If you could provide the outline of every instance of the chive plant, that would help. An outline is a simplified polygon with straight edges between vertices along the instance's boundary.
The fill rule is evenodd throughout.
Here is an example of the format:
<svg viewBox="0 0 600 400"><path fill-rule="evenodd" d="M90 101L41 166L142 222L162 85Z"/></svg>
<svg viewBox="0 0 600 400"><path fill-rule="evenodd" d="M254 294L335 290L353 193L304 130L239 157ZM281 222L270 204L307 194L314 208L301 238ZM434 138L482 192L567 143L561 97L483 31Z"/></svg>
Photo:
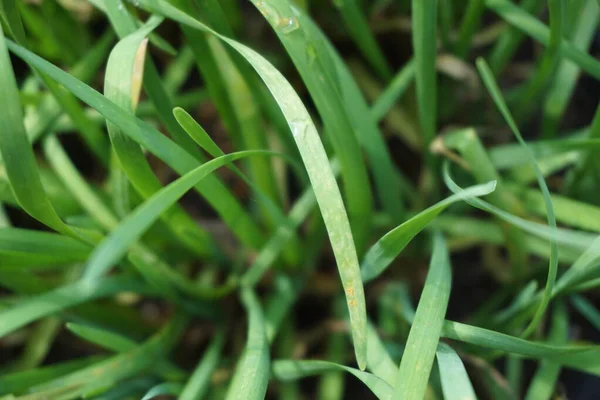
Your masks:
<svg viewBox="0 0 600 400"><path fill-rule="evenodd" d="M0 0L0 399L150 399L165 395L182 399L477 399L547 399L575 395L587 384L568 384L562 371L575 370L582 382L600 374L600 348L590 341L600 328L600 313L591 295L600 285L600 200L595 195L600 177L600 110L584 89L600 77L600 62L592 55L600 10L595 0L525 0L517 3L506 0L431 1L297 0L137 0L39 1Z"/></svg>

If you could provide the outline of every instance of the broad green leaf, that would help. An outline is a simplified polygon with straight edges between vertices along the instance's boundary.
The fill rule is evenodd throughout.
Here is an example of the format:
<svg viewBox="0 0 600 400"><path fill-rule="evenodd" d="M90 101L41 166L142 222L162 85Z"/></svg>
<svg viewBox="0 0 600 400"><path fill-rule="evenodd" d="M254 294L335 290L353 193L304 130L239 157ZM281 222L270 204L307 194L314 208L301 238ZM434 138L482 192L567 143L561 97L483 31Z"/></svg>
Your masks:
<svg viewBox="0 0 600 400"><path fill-rule="evenodd" d="M443 392L445 400L476 400L477 398L466 370L462 361L456 351L446 343L440 342L437 347L436 356L439 368L440 378Z"/></svg>
<svg viewBox="0 0 600 400"><path fill-rule="evenodd" d="M448 251L443 237L439 233L434 236L433 252L429 270L409 334L398 372L394 394L395 399L420 399L424 397L438 344L450 295L451 283L451 269Z"/></svg>
<svg viewBox="0 0 600 400"><path fill-rule="evenodd" d="M359 265L347 215L339 190L317 131L307 111L297 94L281 74L260 55L247 47L227 38L220 37L248 60L259 74L277 101L288 123L301 154L317 199L330 239L348 302L355 350L359 367L364 368L366 364L366 309ZM211 32L206 26L171 7L166 2L159 0L141 0L140 4L162 14L203 31Z"/></svg>
<svg viewBox="0 0 600 400"><path fill-rule="evenodd" d="M451 205L457 202L462 201L491 193L495 190L495 182L490 182L486 184L474 186L457 195L453 195L425 210L389 232L376 242L367 252L361 265L362 278L365 283L372 280L381 274L401 252L411 240L443 211Z"/></svg>
<svg viewBox="0 0 600 400"><path fill-rule="evenodd" d="M369 373L342 365L325 361L315 360L300 361L288 360L277 360L273 362L273 373L276 378L282 380L294 380L310 376L319 375L331 371L342 371L350 373L363 382L373 393L378 399L383 400L391 399L393 394L393 388L383 380Z"/></svg>
<svg viewBox="0 0 600 400"><path fill-rule="evenodd" d="M251 289L242 287L241 298L248 315L248 336L246 346L236 366L235 371L228 389L226 399L229 400L234 400L242 398L250 400L257 400L264 399L266 393L270 372L270 365L269 346L266 335L264 320L260 304L258 299Z"/></svg>

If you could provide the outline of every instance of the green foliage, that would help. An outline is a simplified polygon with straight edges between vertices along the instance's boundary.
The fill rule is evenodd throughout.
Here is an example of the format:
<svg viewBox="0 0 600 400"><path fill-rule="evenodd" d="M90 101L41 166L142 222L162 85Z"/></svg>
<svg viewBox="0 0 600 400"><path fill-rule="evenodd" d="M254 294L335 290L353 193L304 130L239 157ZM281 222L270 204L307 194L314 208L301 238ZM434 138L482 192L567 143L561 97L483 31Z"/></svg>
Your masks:
<svg viewBox="0 0 600 400"><path fill-rule="evenodd" d="M251 8L230 0L0 1L0 354L0 397L8 399L121 399L175 396L181 399L300 399L316 391L323 400L365 397L347 390L355 377L377 399L534 399L556 398L563 368L600 376L600 346L579 339L596 337L586 331L600 329L600 311L588 293L600 287L600 200L596 194L600 175L600 107L581 91L577 79L599 79L600 63L590 52L600 16L595 0L541 0L375 1L251 0ZM543 50L526 54L529 42L541 43ZM319 378L317 389L301 380L310 376Z"/></svg>

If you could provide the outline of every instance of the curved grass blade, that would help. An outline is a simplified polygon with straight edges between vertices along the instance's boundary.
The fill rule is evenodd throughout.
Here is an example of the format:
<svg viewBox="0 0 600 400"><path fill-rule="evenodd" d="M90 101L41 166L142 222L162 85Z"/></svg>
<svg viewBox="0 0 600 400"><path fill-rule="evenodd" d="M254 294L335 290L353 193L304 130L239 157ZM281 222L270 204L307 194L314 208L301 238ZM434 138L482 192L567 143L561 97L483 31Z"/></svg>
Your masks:
<svg viewBox="0 0 600 400"><path fill-rule="evenodd" d="M98 111L105 117L120 127L122 131L153 153L180 174L184 174L195 168L199 164L192 156L149 124L144 122L125 112L119 107L91 88L58 68L18 45L11 42L7 42L12 52L41 70ZM209 176L206 180L196 186L196 190L205 197L225 222L242 242L252 248L258 248L262 243L263 236L258 228L231 193L213 176Z"/></svg>
<svg viewBox="0 0 600 400"><path fill-rule="evenodd" d="M157 17L151 17L145 25L120 41L111 52L106 68L104 90L105 96L133 116L143 79L142 75L146 49L146 37L162 22L163 18ZM152 170L140 146L120 130L118 126L107 120L107 127L118 163L135 188L143 198L148 198L161 189L162 185ZM201 255L210 254L215 245L207 232L203 230L179 207L175 206L165 212L163 218L169 227L186 247L195 253Z"/></svg>
<svg viewBox="0 0 600 400"><path fill-rule="evenodd" d="M492 10L509 23L544 45L549 45L550 33L548 27L537 19L507 0L485 0L486 6ZM563 39L560 45L560 54L564 57L571 60L584 70L597 79L600 79L600 63L593 57L585 52L580 50L571 43Z"/></svg>
<svg viewBox="0 0 600 400"><path fill-rule="evenodd" d="M231 165L230 169L234 171L249 187L253 189L264 210L268 215L271 222L274 222L278 229L288 229L291 235L285 239L293 246L287 249L288 251L284 253L284 259L294 266L298 263L300 248L300 244L295 233L295 227L292 222L286 217L279 204L270 196L263 191L261 187L256 184L239 169L235 165ZM213 157L218 157L225 154L210 137L206 131L183 109L176 107L173 111L175 117L177 121L192 139ZM301 166L297 165L294 159L282 154L282 157L300 171L299 174L301 177L302 171ZM260 163L260 165L267 165L268 163Z"/></svg>
<svg viewBox="0 0 600 400"><path fill-rule="evenodd" d="M143 344L126 353L117 355L89 367L72 373L65 376L32 388L33 393L41 393L64 390L66 387L73 391L66 399L72 399L101 390L105 390L121 381L134 376L145 369L150 367L166 351L171 348L185 327L186 319L181 317L176 317L159 332Z"/></svg>
<svg viewBox="0 0 600 400"><path fill-rule="evenodd" d="M70 237L52 233L14 228L0 228L0 269L4 270L28 267L40 268L83 261L87 258L91 250L90 247Z"/></svg>
<svg viewBox="0 0 600 400"><path fill-rule="evenodd" d="M220 37L248 60L259 74L277 101L292 131L313 187L330 239L346 295L349 309L356 356L360 368L366 368L366 309L360 271L349 223L339 190L317 131L307 111L297 94L281 73L257 53L242 44L226 38ZM168 3L158 0L140 0L140 4L154 11L203 31L212 32L206 26L171 7Z"/></svg>
<svg viewBox="0 0 600 400"><path fill-rule="evenodd" d="M166 382L155 386L148 391L142 398L142 400L150 400L162 396L177 396L181 393L182 385L178 383Z"/></svg>
<svg viewBox="0 0 600 400"><path fill-rule="evenodd" d="M525 85L517 107L516 120L521 120L528 116L534 106L536 105L540 95L549 80L556 71L556 67L559 63L560 59L559 49L564 36L566 13L566 0L548 0L548 6L550 25L550 35L548 45L542 58L533 75Z"/></svg>
<svg viewBox="0 0 600 400"><path fill-rule="evenodd" d="M409 334L399 368L394 394L394 399L420 399L424 397L440 336L449 298L451 287L451 269L448 251L443 237L439 233L434 236L433 252L429 270Z"/></svg>
<svg viewBox="0 0 600 400"><path fill-rule="evenodd" d="M367 368L376 376L382 379L392 387L395 387L396 383L396 377L398 368L390 356L379 336L375 327L371 324L369 324L367 334Z"/></svg>
<svg viewBox="0 0 600 400"><path fill-rule="evenodd" d="M210 384L210 380L213 372L216 368L219 362L225 341L225 333L220 330L215 336L192 374L183 388L179 396L179 400L194 400L203 398Z"/></svg>
<svg viewBox="0 0 600 400"><path fill-rule="evenodd" d="M93 356L60 363L56 363L50 366L44 366L21 372L3 374L0 378L0 395L9 394L17 395L23 394L30 388L82 369L102 361L102 357Z"/></svg>
<svg viewBox="0 0 600 400"><path fill-rule="evenodd" d="M303 80L314 102L325 127L325 132L330 140L335 154L340 163L342 183L355 247L360 253L365 246L371 225L367 222L373 211L373 203L369 179L358 141L352 127L351 121L345 110L340 91L336 83L335 64L327 52L325 45L310 27L310 23L304 15L295 14L287 0L251 0L269 23L286 49ZM311 162L307 157L309 151L300 144L306 141L312 134L308 115L292 117L287 111L282 108L295 139L312 181L313 175L308 167ZM273 86L265 82L279 102L278 96L273 92ZM264 81L266 76L258 71ZM259 66L250 60L254 67Z"/></svg>
<svg viewBox="0 0 600 400"><path fill-rule="evenodd" d="M24 210L33 217L53 229L63 234L74 237L80 236L61 220L49 200L42 185L34 154L27 137L23 123L23 114L20 104L19 94L7 49L4 35L0 26L0 86L4 92L0 98L0 118L3 122L0 126L0 153L4 162L4 166L16 199Z"/></svg>
<svg viewBox="0 0 600 400"><path fill-rule="evenodd" d="M361 268L362 278L364 282L369 282L379 276L401 252L411 240L443 211L451 205L457 202L489 194L495 190L496 182L490 182L485 184L471 187L461 194L457 195L453 195L425 210L389 232L376 242L367 252L361 264Z"/></svg>
<svg viewBox="0 0 600 400"><path fill-rule="evenodd" d="M43 148L46 158L61 180L77 201L100 226L108 231L117 227L118 221L111 210L101 201L75 167L62 147L58 139L53 135L48 135L43 141Z"/></svg>
<svg viewBox="0 0 600 400"><path fill-rule="evenodd" d="M251 289L242 287L241 298L248 315L248 337L246 346L238 362L226 396L226 400L235 400L243 398L250 400L260 400L264 399L266 393L270 372L269 346L266 335L264 320L260 304L258 299Z"/></svg>
<svg viewBox="0 0 600 400"><path fill-rule="evenodd" d="M175 203L188 191L200 181L217 169L236 160L249 156L268 155L277 154L269 151L251 150L221 156L196 168L157 192L125 218L117 228L101 243L96 247L90 256L82 280L91 288L100 277L127 252L128 248L135 243L150 226L159 218L161 214Z"/></svg>
<svg viewBox="0 0 600 400"><path fill-rule="evenodd" d="M541 362L539 367L534 376L524 398L526 400L551 399L554 393L559 376L561 368L560 364L547 360ZM549 341L553 343L560 344L565 343L568 338L568 326L569 324L567 310L563 302L558 302L554 307L549 335Z"/></svg>
<svg viewBox="0 0 600 400"><path fill-rule="evenodd" d="M412 82L415 76L415 63L412 59L406 63L393 79L380 96L376 100L372 106L371 113L374 119L379 122L390 110L398 100L406 91Z"/></svg>
<svg viewBox="0 0 600 400"><path fill-rule="evenodd" d="M454 349L445 343L439 342L436 353L439 370L443 394L445 400L476 400L477 398L466 370L462 361Z"/></svg>
<svg viewBox="0 0 600 400"><path fill-rule="evenodd" d="M544 104L543 135L546 137L551 137L556 135L560 121L564 114L568 104L571 99L580 74L580 70L577 65L568 60L562 60L559 65L551 88L548 93ZM584 52L588 51L593 40L600 18L600 8L594 0L588 0L584 2L584 9L577 16L578 19L574 25L574 31L571 35L571 42L579 49Z"/></svg>
<svg viewBox="0 0 600 400"><path fill-rule="evenodd" d="M511 26L507 28L497 40L489 54L489 62L491 69L496 76L499 76L504 70L506 66L513 58L525 36L519 29ZM530 14L537 15L546 1L540 0L523 0L519 3L519 7Z"/></svg>
<svg viewBox="0 0 600 400"><path fill-rule="evenodd" d="M92 292L80 282L69 284L22 301L11 308L0 312L0 319L4 322L0 326L0 338L5 335L23 326L40 318L52 315L63 310L89 301L97 298L108 297L120 292L129 291L151 295L155 292L129 274L122 274L109 277L98 282Z"/></svg>
<svg viewBox="0 0 600 400"><path fill-rule="evenodd" d="M502 115L520 144L526 148L527 146L503 99L499 88L487 63L481 57L477 61L477 66L485 85ZM535 330L543 317L550 300L557 273L558 265L558 248L555 240L551 239L548 273L546 284L543 297L538 309L532 320L522 335L527 336ZM534 156L528 149L527 154L535 170L538 184L544 197L544 201L547 212L547 222L551 229L556 229L556 220L549 190L544 179L543 175L538 166Z"/></svg>
<svg viewBox="0 0 600 400"><path fill-rule="evenodd" d="M342 365L320 360L301 361L283 360L277 360L273 362L273 373L276 378L282 380L294 380L309 376L318 375L331 371L342 371L350 373L363 382L373 393L379 400L387 400L392 398L393 392L393 388L383 380L369 373Z"/></svg>
<svg viewBox="0 0 600 400"><path fill-rule="evenodd" d="M391 78L391 69L375 38L361 9L357 0L340 0L334 2L340 11L342 18L354 41L357 45L365 58L371 65L378 74L380 78L387 81Z"/></svg>

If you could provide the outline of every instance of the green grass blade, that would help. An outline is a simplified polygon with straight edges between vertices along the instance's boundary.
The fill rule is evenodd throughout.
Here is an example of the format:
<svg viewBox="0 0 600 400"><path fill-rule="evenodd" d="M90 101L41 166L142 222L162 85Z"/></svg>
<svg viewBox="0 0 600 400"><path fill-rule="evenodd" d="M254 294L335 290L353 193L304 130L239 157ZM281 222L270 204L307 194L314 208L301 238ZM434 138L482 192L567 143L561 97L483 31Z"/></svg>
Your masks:
<svg viewBox="0 0 600 400"><path fill-rule="evenodd" d="M349 308L356 356L360 368L366 368L366 309L359 265L347 216L335 178L316 129L306 109L292 87L276 69L257 53L237 42L221 37L225 41L249 61L262 78L277 101L288 123L301 154L317 199L330 239L346 295ZM160 11L168 16L203 31L209 31L206 26L171 7L165 2L157 0L141 0L140 4L148 6L154 11Z"/></svg>
<svg viewBox="0 0 600 400"><path fill-rule="evenodd" d="M26 267L42 268L48 266L55 266L84 261L89 255L91 248L77 240L64 236L52 233L8 227L0 229L0 269L5 270L20 269Z"/></svg>
<svg viewBox="0 0 600 400"><path fill-rule="evenodd" d="M155 386L148 391L142 398L142 400L150 400L162 396L177 396L181 393L182 385L178 383L166 382Z"/></svg>
<svg viewBox="0 0 600 400"><path fill-rule="evenodd" d="M372 213L373 203L368 175L364 164L358 141L353 133L351 122L346 112L338 89L335 82L335 65L327 53L325 46L310 28L305 16L295 14L286 0L253 0L253 4L261 11L282 42L307 87L323 121L325 129L341 167L341 175L354 241L359 252L364 248L370 226L366 221ZM304 126L305 117L291 119L283 109L289 123L298 121L291 127L301 153L304 158L306 154L297 138L310 136ZM308 166L307 159L304 164Z"/></svg>
<svg viewBox="0 0 600 400"><path fill-rule="evenodd" d="M385 347L379 336L375 327L369 323L367 337L367 368L376 376L382 379L390 385L395 388L397 371L398 367L394 362Z"/></svg>
<svg viewBox="0 0 600 400"><path fill-rule="evenodd" d="M157 192L145 202L124 219L118 227L112 231L108 238L98 245L89 257L82 280L92 287L100 276L104 274L112 265L118 262L127 251L160 216L164 212L200 181L219 168L234 161L248 156L273 155L270 151L250 150L222 156L196 168Z"/></svg>
<svg viewBox="0 0 600 400"><path fill-rule="evenodd" d="M213 372L217 367L225 341L225 333L222 331L218 331L192 374L179 395L179 400L194 400L202 398L206 392L210 384L210 380Z"/></svg>
<svg viewBox="0 0 600 400"><path fill-rule="evenodd" d="M93 107L109 120L119 126L121 130L165 162L180 174L184 174L195 168L199 163L188 153L150 125L129 114L97 92L61 70L14 43L10 43L11 51L30 62L69 89L75 95ZM259 247L262 242L262 234L258 228L231 193L214 177L209 176L204 182L196 186L196 190L207 198L209 202L217 211L232 230L243 242L251 247Z"/></svg>
<svg viewBox="0 0 600 400"><path fill-rule="evenodd" d="M25 32L22 21L20 17L16 0L0 0L0 20L4 23L3 28L8 29L9 34L17 41L24 43L26 42L26 37Z"/></svg>
<svg viewBox="0 0 600 400"><path fill-rule="evenodd" d="M28 141L23 122L23 112L20 105L19 94L6 45L6 41L0 26L0 86L4 94L0 97L0 118L3 122L0 127L0 153L16 199L24 210L39 221L61 233L71 236L77 235L60 219L49 200L42 185L33 151Z"/></svg>
<svg viewBox="0 0 600 400"><path fill-rule="evenodd" d="M350 34L365 58L371 65L378 74L380 78L387 81L391 78L391 70L389 65L377 42L359 5L359 1L355 0L339 0L334 3L340 11L343 20Z"/></svg>
<svg viewBox="0 0 600 400"><path fill-rule="evenodd" d="M600 313L595 306L583 297L579 295L574 295L570 297L570 301L574 308L586 318L592 325L595 329L600 331Z"/></svg>
<svg viewBox="0 0 600 400"><path fill-rule="evenodd" d="M133 115L138 101L139 93L143 79L142 75L146 49L146 37L162 22L162 18L152 16L145 25L120 41L111 52L106 69L104 91L106 97L122 108L126 112ZM152 170L140 146L119 129L114 123L107 121L107 127L119 166L131 182L133 186L143 198L148 198L158 191L162 186ZM202 255L210 254L211 250L214 246L209 235L203 230L179 207L174 207L166 211L163 219L186 247L197 254Z"/></svg>
<svg viewBox="0 0 600 400"><path fill-rule="evenodd" d="M361 264L361 268L362 278L364 282L371 281L380 275L400 253L412 239L443 211L452 204L479 196L484 196L491 193L495 190L495 182L490 182L486 184L474 186L468 189L460 195L453 195L423 211L389 232L385 235L368 250Z"/></svg>
<svg viewBox="0 0 600 400"><path fill-rule="evenodd" d="M87 367L101 361L102 357L93 356L60 363L56 363L49 366L45 366L31 369L27 371L3 374L0 378L0 394L23 394L30 388L52 380L62 376Z"/></svg>
<svg viewBox="0 0 600 400"><path fill-rule="evenodd" d="M541 22L510 2L505 0L485 0L486 6L495 12L509 23L527 34L537 41L547 46L549 45L550 33L548 27ZM564 57L572 61L585 71L597 79L600 79L600 62L590 55L580 50L572 44L563 39L560 46L560 54Z"/></svg>
<svg viewBox="0 0 600 400"><path fill-rule="evenodd" d="M542 361L532 380L525 396L525 400L551 399L555 391L561 368L560 364L550 361ZM549 335L549 340L554 343L560 344L566 342L568 338L568 326L569 324L567 310L564 303L558 302L553 313Z"/></svg>
<svg viewBox="0 0 600 400"><path fill-rule="evenodd" d="M455 53L462 58L466 58L470 49L473 36L476 33L480 26L485 8L484 0L469 0L468 4L461 23L455 48Z"/></svg>
<svg viewBox="0 0 600 400"><path fill-rule="evenodd" d="M315 360L303 361L281 360L277 360L273 362L273 373L276 378L282 380L294 380L309 376L318 375L331 371L342 371L350 373L363 382L373 393L379 400L392 399L393 388L383 380L369 373L342 365L324 361Z"/></svg>
<svg viewBox="0 0 600 400"><path fill-rule="evenodd" d="M96 287L91 291L84 285L80 283L76 283L60 287L29 299L24 300L17 305L7 310L0 312L0 317L4 323L0 327L0 337L5 335L23 326L40 318L51 315L67 308L90 301L97 298L110 296L122 291L131 291L152 294L152 291L138 281L133 279L130 275L116 275L102 280L96 284Z"/></svg>
<svg viewBox="0 0 600 400"><path fill-rule="evenodd" d="M248 314L248 337L246 346L238 362L226 396L226 400L234 400L242 398L250 400L256 400L263 399L266 393L270 372L270 365L269 346L266 335L265 328L264 319L259 301L252 289L242 288L241 297Z"/></svg>
<svg viewBox="0 0 600 400"><path fill-rule="evenodd" d="M477 398L466 370L462 361L454 349L445 343L439 342L436 355L439 368L443 394L445 400L476 400Z"/></svg>
<svg viewBox="0 0 600 400"><path fill-rule="evenodd" d="M437 81L436 72L437 4L436 0L412 0L412 39L415 64L415 76L418 112L420 125L425 144L424 148L427 149L437 133ZM430 155L428 163L432 169L432 159Z"/></svg>
<svg viewBox="0 0 600 400"><path fill-rule="evenodd" d="M555 78L552 83L552 87L549 92L544 103L544 109L543 132L546 137L553 137L557 132L557 128L569 102L573 96L574 90L580 74L580 70L577 65L568 60L563 60L558 67ZM579 15L574 27L574 31L571 36L571 42L580 50L584 52L588 51L600 20L600 9L594 0L589 0L584 2L584 8Z"/></svg>
<svg viewBox="0 0 600 400"><path fill-rule="evenodd" d="M390 110L403 94L407 91L415 76L415 63L412 59L404 65L397 73L381 95L376 100L372 106L371 111L372 116L373 116L377 122L384 118Z"/></svg>
<svg viewBox="0 0 600 400"><path fill-rule="evenodd" d="M494 74L494 75L499 76L504 70L509 62L514 56L523 40L525 36L521 31L516 28L511 26L501 35L495 43L490 53L489 58L490 67ZM523 10L534 15L537 15L545 2L542 0L524 0L519 3L519 7Z"/></svg>
<svg viewBox="0 0 600 400"><path fill-rule="evenodd" d="M448 252L443 237L439 233L434 236L433 252L428 274L407 341L398 372L397 382L394 393L394 399L420 399L424 397L441 332L451 289L451 269Z"/></svg>
<svg viewBox="0 0 600 400"><path fill-rule="evenodd" d="M99 225L106 230L110 230L117 226L118 222L112 211L108 208L91 188L73 164L59 142L58 138L53 135L49 135L43 141L43 147L46 158L63 183L78 202Z"/></svg>
<svg viewBox="0 0 600 400"><path fill-rule="evenodd" d="M42 393L67 388L76 391L67 398L78 398L82 395L104 389L133 376L147 368L167 350L171 347L185 326L185 318L177 317L145 343L126 353L120 354L86 368L49 382L32 388L33 391Z"/></svg>
<svg viewBox="0 0 600 400"><path fill-rule="evenodd" d="M527 146L502 97L501 92L486 62L481 58L477 60L477 67L487 88L495 103L501 113L518 141L523 147ZM535 330L543 317L550 300L557 273L558 265L558 248L555 240L551 240L551 253L549 263L547 280L542 301L531 322L525 330L524 335L527 336ZM549 190L533 154L528 149L527 154L536 172L537 182L544 197L544 201L547 212L547 220L550 228L556 229L556 220Z"/></svg>

